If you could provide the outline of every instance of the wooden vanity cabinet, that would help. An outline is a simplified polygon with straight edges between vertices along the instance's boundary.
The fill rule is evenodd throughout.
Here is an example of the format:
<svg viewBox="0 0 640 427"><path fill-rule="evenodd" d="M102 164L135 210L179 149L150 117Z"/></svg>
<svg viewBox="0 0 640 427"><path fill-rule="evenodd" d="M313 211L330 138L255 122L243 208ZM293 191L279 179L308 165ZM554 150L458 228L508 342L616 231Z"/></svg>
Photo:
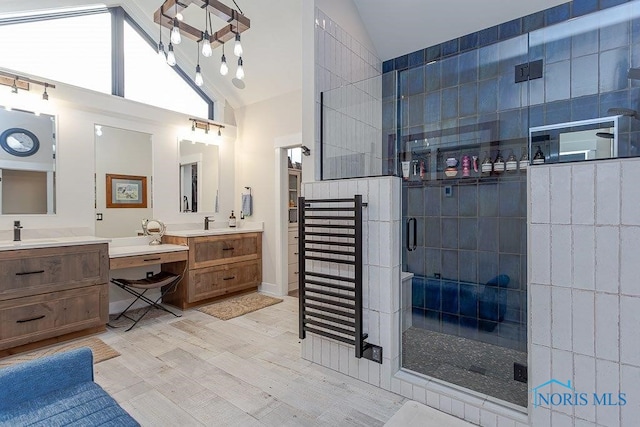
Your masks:
<svg viewBox="0 0 640 427"><path fill-rule="evenodd" d="M40 342L44 345L63 339L82 335L81 331L92 333L103 329L108 320L108 286L109 268L108 243L0 251L0 356L19 352L15 348L28 346L35 347L32 343Z"/></svg>
<svg viewBox="0 0 640 427"><path fill-rule="evenodd" d="M187 270L176 291L165 296L163 302L176 306L183 310L195 306L207 303L224 296L243 291L257 289L262 279L262 232L258 232L190 237L164 235L163 243L183 245L188 245L189 249ZM164 265L162 269L176 273L183 274L176 266Z"/></svg>

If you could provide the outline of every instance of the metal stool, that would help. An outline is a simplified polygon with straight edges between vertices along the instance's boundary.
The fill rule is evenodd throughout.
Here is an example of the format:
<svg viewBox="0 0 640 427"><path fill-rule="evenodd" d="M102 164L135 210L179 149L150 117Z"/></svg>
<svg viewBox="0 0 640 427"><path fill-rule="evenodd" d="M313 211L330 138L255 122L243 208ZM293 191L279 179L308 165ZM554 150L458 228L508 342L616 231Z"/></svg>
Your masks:
<svg viewBox="0 0 640 427"><path fill-rule="evenodd" d="M167 272L162 271L148 278L137 280L113 278L111 282L137 298L121 313L117 316L115 320L124 317L135 322L126 331L130 330L154 307L169 313L177 317L181 317L181 315L174 313L158 303L165 295L175 290L182 276ZM136 320L125 313L140 299L148 304L147 308ZM154 302L144 294L151 289L156 289L161 288L161 295Z"/></svg>

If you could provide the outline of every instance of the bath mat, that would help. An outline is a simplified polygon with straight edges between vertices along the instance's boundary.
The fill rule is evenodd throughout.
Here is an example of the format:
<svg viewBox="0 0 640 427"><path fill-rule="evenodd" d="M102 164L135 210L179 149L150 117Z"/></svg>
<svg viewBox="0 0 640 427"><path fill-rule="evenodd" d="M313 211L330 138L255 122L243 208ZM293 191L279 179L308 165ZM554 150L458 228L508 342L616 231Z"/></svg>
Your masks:
<svg viewBox="0 0 640 427"><path fill-rule="evenodd" d="M93 337L75 341L68 342L26 353L15 355L4 359L0 359L0 369L16 364L67 351L83 347L87 347L91 348L93 355L93 360L94 364L119 356L121 354L98 338Z"/></svg>
<svg viewBox="0 0 640 427"><path fill-rule="evenodd" d="M198 308L197 310L223 320L227 320L282 302L282 299L272 297L256 293L239 296Z"/></svg>

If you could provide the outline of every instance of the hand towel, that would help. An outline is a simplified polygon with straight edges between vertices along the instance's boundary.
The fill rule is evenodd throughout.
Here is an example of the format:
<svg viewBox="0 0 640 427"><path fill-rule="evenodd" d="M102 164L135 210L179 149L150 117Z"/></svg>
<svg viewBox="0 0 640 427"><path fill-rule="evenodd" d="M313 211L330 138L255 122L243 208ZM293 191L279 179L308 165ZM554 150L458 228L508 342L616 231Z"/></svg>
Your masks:
<svg viewBox="0 0 640 427"><path fill-rule="evenodd" d="M249 216L252 215L252 195L250 194L243 194L242 197L242 212L245 216Z"/></svg>

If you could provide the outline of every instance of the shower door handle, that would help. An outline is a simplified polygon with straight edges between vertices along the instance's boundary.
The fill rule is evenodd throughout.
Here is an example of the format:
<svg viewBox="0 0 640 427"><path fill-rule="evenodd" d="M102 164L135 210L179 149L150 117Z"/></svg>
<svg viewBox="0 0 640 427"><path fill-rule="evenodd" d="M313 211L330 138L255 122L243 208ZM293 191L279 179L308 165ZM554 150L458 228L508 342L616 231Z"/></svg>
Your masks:
<svg viewBox="0 0 640 427"><path fill-rule="evenodd" d="M408 251L414 251L417 247L417 222L416 218L410 218L407 220L406 239L406 247ZM413 244L411 244L411 237L413 237ZM411 232L412 229L411 224L413 223L413 232Z"/></svg>

